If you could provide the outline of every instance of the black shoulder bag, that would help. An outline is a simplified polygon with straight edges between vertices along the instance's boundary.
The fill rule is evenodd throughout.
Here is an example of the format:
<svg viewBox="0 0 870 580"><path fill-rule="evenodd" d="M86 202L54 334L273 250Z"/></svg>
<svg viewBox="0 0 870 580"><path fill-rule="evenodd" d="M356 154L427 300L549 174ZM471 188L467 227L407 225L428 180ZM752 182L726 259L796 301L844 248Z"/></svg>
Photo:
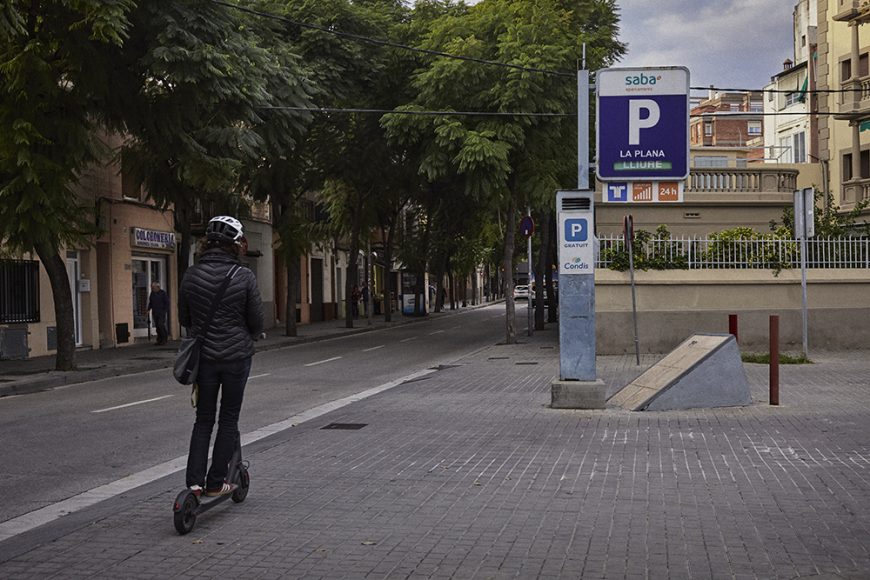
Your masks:
<svg viewBox="0 0 870 580"><path fill-rule="evenodd" d="M240 266L233 265L228 271L213 300L200 334L196 336L182 338L174 366L174 378L183 385L190 385L195 383L199 367L201 345L211 326L215 313L232 278L238 270Z"/></svg>

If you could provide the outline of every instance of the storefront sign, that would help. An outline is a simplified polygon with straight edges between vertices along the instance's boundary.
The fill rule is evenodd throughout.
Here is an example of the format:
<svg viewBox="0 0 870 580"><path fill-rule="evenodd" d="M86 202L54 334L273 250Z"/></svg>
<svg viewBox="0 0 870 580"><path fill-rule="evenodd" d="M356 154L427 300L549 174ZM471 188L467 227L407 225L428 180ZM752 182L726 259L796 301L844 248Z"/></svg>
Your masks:
<svg viewBox="0 0 870 580"><path fill-rule="evenodd" d="M132 231L133 236L132 245L136 247L150 248L170 250L175 249L176 243L176 237L174 232L168 232L138 228L133 228Z"/></svg>

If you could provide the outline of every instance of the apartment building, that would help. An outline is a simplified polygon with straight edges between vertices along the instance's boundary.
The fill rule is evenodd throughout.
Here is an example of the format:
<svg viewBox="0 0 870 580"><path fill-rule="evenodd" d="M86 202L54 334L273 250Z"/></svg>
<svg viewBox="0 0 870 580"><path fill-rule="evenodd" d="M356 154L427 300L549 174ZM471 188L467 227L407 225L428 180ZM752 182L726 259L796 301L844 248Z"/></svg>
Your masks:
<svg viewBox="0 0 870 580"><path fill-rule="evenodd" d="M853 209L857 203L870 199L870 25L870 6L865 0L818 0L818 17L817 86L821 92L819 100L819 155L828 165L828 184L835 201L844 210ZM870 211L864 210L861 221L870 221Z"/></svg>
<svg viewBox="0 0 870 580"><path fill-rule="evenodd" d="M701 99L690 109L690 147L741 147L758 149L748 157L760 159L764 156L762 151L764 134L763 117L763 99L761 91L743 92L721 92L711 89L706 99Z"/></svg>

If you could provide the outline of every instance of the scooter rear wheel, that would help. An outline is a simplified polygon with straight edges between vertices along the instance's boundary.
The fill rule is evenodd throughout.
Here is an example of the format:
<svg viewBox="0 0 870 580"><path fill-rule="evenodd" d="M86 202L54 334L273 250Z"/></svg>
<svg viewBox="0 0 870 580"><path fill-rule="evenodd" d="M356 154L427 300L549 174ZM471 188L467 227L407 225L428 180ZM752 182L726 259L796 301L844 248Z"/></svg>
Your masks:
<svg viewBox="0 0 870 580"><path fill-rule="evenodd" d="M250 476L248 470L244 465L240 465L239 468L238 479L237 483L238 487L232 494L232 500L236 503L240 503L244 501L248 493L250 482Z"/></svg>
<svg viewBox="0 0 870 580"><path fill-rule="evenodd" d="M196 522L198 503L197 499L192 492L187 491L182 493L176 500L174 508L174 525L179 534L183 535L188 533L193 530Z"/></svg>

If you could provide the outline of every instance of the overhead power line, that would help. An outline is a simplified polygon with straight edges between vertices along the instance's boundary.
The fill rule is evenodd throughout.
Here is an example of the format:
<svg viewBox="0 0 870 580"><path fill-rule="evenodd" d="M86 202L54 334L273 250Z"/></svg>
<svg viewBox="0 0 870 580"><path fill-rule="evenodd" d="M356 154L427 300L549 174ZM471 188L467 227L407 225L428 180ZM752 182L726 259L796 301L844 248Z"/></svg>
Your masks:
<svg viewBox="0 0 870 580"><path fill-rule="evenodd" d="M428 110L405 110L362 108L325 107L266 106L257 108L265 110L284 110L316 113L379 114L383 115L388 114L419 116L482 116L505 117L576 117L576 113L528 112L507 112ZM821 113L797 112L759 112L755 113L742 111L712 111L714 112L690 114L690 118L728 117L733 118L752 118L762 116L795 115L833 115L833 112Z"/></svg>

